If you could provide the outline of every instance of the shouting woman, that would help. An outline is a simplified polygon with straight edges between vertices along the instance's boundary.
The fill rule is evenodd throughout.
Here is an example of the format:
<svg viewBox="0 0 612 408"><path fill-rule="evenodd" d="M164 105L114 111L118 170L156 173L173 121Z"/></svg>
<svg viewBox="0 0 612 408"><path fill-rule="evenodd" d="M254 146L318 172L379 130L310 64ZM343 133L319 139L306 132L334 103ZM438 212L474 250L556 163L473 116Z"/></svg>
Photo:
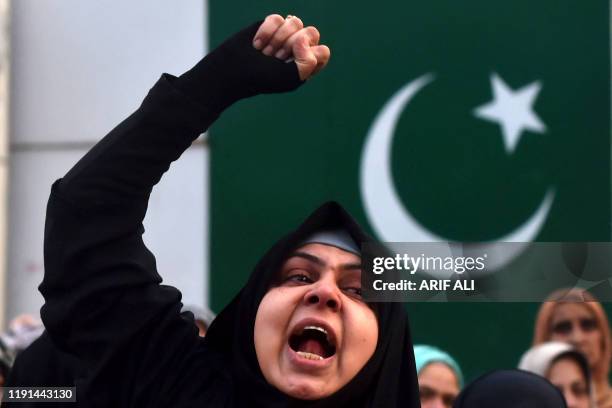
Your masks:
<svg viewBox="0 0 612 408"><path fill-rule="evenodd" d="M80 405L102 407L294 407L418 407L418 387L407 318L400 304L370 304L361 297L361 244L369 239L355 221L335 202L322 205L295 230L278 241L259 261L244 287L214 321L204 339L198 336L191 316L181 314L181 294L176 288L162 285L153 257L142 241L142 224L151 190L181 153L235 101L260 94L293 91L326 66L331 52L319 42L318 29L304 26L298 17L272 15L230 38L182 76L163 75L136 112L115 128L53 186L48 205L45 235L45 276L40 288L46 302L41 313L49 334L60 348L77 356L81 365L76 383Z"/></svg>

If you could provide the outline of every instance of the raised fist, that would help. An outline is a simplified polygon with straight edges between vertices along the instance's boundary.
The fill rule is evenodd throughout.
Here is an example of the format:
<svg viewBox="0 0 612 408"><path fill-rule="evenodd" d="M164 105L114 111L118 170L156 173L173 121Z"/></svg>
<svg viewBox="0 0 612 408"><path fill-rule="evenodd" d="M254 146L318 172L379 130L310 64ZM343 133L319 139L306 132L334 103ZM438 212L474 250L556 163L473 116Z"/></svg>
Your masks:
<svg viewBox="0 0 612 408"><path fill-rule="evenodd" d="M310 78L326 66L330 57L330 49L324 45L319 45L320 35L318 30L313 26L304 27L303 23L300 18L290 15L284 18L277 14L267 16L258 29L253 39L253 46L267 56L273 56L281 60L293 59L297 65L300 79L305 80Z"/></svg>

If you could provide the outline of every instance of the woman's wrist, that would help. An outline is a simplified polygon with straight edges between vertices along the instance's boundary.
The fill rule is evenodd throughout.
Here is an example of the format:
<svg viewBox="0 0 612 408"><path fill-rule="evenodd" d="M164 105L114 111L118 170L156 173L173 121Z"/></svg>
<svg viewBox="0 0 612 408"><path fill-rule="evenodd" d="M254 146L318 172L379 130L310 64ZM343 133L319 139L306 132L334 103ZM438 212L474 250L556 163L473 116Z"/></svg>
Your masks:
<svg viewBox="0 0 612 408"><path fill-rule="evenodd" d="M183 92L202 105L216 113L220 113L238 100L260 94L289 92L297 88L305 82L300 79L298 65L292 60L282 60L272 55L265 55L261 49L256 49L253 42L258 29L266 26L260 21L235 34L215 49L191 69L182 75L176 80L175 85ZM294 40L301 36L305 37L302 42L305 48L309 42L306 38L311 30L304 29ZM312 72L319 65L323 66L326 61L319 64L313 60Z"/></svg>

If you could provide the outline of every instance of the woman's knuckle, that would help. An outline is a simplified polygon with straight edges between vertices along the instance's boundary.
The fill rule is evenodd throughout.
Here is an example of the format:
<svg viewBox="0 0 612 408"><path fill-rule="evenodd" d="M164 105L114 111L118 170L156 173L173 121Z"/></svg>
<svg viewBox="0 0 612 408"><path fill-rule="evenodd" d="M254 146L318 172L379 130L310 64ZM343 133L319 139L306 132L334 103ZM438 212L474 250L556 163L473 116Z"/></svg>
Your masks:
<svg viewBox="0 0 612 408"><path fill-rule="evenodd" d="M299 29L303 28L303 24L302 20L298 17L293 17L290 19L290 23L295 27Z"/></svg>
<svg viewBox="0 0 612 408"><path fill-rule="evenodd" d="M320 34L319 30L315 27L314 26L310 26L306 28L308 30L309 34L313 39L317 40L320 38Z"/></svg>
<svg viewBox="0 0 612 408"><path fill-rule="evenodd" d="M276 23L280 23L284 21L284 18L278 14L270 14L272 15L268 15L265 19L266 22Z"/></svg>

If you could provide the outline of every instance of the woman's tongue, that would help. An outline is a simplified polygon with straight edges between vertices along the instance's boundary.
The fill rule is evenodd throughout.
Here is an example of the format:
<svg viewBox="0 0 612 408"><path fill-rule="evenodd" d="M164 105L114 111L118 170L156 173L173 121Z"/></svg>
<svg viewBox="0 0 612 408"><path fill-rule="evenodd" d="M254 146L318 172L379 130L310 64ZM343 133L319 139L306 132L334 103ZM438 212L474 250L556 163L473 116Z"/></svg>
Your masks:
<svg viewBox="0 0 612 408"><path fill-rule="evenodd" d="M306 339L301 341L297 351L305 352L318 355L324 357L325 357L325 353L324 349L322 345L318 340L312 339Z"/></svg>

